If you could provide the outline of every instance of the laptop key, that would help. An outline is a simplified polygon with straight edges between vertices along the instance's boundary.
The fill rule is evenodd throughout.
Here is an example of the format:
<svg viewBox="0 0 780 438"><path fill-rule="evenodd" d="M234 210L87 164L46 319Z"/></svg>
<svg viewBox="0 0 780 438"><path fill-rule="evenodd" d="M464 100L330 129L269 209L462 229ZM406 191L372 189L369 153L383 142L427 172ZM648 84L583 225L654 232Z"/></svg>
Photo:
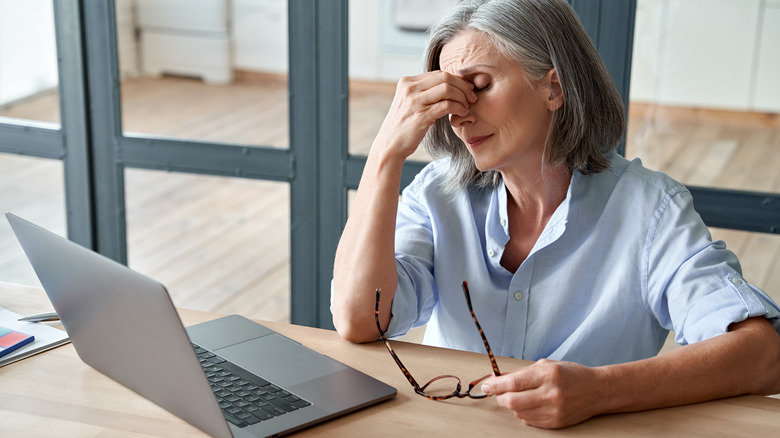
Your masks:
<svg viewBox="0 0 780 438"><path fill-rule="evenodd" d="M268 404L268 405L262 407L261 409L265 411L274 416L277 416L285 414L287 412L272 404Z"/></svg>
<svg viewBox="0 0 780 438"><path fill-rule="evenodd" d="M271 384L267 385L265 385L264 388L265 389L269 392L274 393L282 390L281 389L281 388Z"/></svg>
<svg viewBox="0 0 780 438"><path fill-rule="evenodd" d="M277 397L273 394L267 393L263 393L265 394L260 395L261 399L264 400L269 401L274 399Z"/></svg>
<svg viewBox="0 0 780 438"><path fill-rule="evenodd" d="M268 419L274 418L274 416L262 409L260 409L252 413L254 416L261 419L263 421L270 420Z"/></svg>
<svg viewBox="0 0 780 438"><path fill-rule="evenodd" d="M275 398L277 399L270 400L270 403L286 411L286 412L290 412L299 409L288 402L280 398Z"/></svg>
<svg viewBox="0 0 780 438"><path fill-rule="evenodd" d="M232 415L227 413L223 411L223 415L227 421L241 428L245 427L248 425L247 424Z"/></svg>
<svg viewBox="0 0 780 438"><path fill-rule="evenodd" d="M305 400L301 400L303 399L296 401L291 403L292 405L297 407L298 408L302 408L311 405L311 403Z"/></svg>
<svg viewBox="0 0 780 438"><path fill-rule="evenodd" d="M250 415L246 418L242 420L249 425L255 424L260 422L262 420L261 419L253 415Z"/></svg>

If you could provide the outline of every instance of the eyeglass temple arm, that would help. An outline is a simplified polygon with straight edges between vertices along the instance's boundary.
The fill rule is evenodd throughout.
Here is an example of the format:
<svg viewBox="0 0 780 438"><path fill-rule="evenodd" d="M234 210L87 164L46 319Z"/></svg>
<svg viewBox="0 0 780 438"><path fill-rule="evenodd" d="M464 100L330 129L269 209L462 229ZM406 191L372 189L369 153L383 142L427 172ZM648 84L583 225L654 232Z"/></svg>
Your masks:
<svg viewBox="0 0 780 438"><path fill-rule="evenodd" d="M467 304L469 310L480 335L483 341L487 351L491 364L493 370L495 375L501 375L494 355L482 328L477 319L471 303L470 294L467 282L463 280L462 286L466 300Z"/></svg>
<svg viewBox="0 0 780 438"><path fill-rule="evenodd" d="M394 360L401 370L404 375L417 392L421 392L422 389L398 357L392 348L381 326L379 319L379 307L381 290L377 288L376 291L375 320L380 336Z"/></svg>

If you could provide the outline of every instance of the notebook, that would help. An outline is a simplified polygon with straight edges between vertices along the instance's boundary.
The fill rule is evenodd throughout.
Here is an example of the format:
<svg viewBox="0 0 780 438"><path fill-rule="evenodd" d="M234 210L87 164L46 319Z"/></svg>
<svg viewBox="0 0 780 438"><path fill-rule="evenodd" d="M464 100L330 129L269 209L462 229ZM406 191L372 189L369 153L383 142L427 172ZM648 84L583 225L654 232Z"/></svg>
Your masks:
<svg viewBox="0 0 780 438"><path fill-rule="evenodd" d="M0 327L0 357L4 356L34 341L34 336L4 327Z"/></svg>
<svg viewBox="0 0 780 438"><path fill-rule="evenodd" d="M159 283L124 266L7 212L7 218L62 322L80 358L87 364L214 437L272 436L285 434L394 397L395 388L306 347L264 326L236 314L184 328L165 288ZM256 411L244 410L246 401L238 394L250 399L260 398Z"/></svg>

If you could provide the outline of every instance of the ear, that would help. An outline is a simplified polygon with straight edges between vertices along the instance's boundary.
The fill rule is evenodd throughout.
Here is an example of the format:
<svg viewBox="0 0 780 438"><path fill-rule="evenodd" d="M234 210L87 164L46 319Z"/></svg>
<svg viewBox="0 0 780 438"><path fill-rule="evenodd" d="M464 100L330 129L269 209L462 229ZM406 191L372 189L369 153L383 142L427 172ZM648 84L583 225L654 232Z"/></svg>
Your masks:
<svg viewBox="0 0 780 438"><path fill-rule="evenodd" d="M553 67L545 76L545 81L549 87L549 95L547 99L547 106L550 111L554 111L560 108L564 102L563 91L556 71Z"/></svg>

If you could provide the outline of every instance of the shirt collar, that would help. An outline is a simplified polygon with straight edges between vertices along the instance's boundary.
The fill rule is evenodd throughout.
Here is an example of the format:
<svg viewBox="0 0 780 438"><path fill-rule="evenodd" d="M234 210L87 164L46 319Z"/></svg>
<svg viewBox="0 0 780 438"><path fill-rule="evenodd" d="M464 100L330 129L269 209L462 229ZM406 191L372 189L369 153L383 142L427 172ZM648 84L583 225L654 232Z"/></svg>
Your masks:
<svg viewBox="0 0 780 438"><path fill-rule="evenodd" d="M529 256L556 241L564 233L568 219L574 186L582 176L575 170L570 180L566 197L556 209L541 234L531 251ZM502 180L496 189L487 216L487 224L488 239L503 246L509 241L508 223L507 198L506 186Z"/></svg>
<svg viewBox="0 0 780 438"><path fill-rule="evenodd" d="M572 189L579 177L580 173L574 170L569 184L566 197L556 209L546 225L536 243L530 252L529 256L535 252L556 241L564 233L568 219L573 190Z"/></svg>

